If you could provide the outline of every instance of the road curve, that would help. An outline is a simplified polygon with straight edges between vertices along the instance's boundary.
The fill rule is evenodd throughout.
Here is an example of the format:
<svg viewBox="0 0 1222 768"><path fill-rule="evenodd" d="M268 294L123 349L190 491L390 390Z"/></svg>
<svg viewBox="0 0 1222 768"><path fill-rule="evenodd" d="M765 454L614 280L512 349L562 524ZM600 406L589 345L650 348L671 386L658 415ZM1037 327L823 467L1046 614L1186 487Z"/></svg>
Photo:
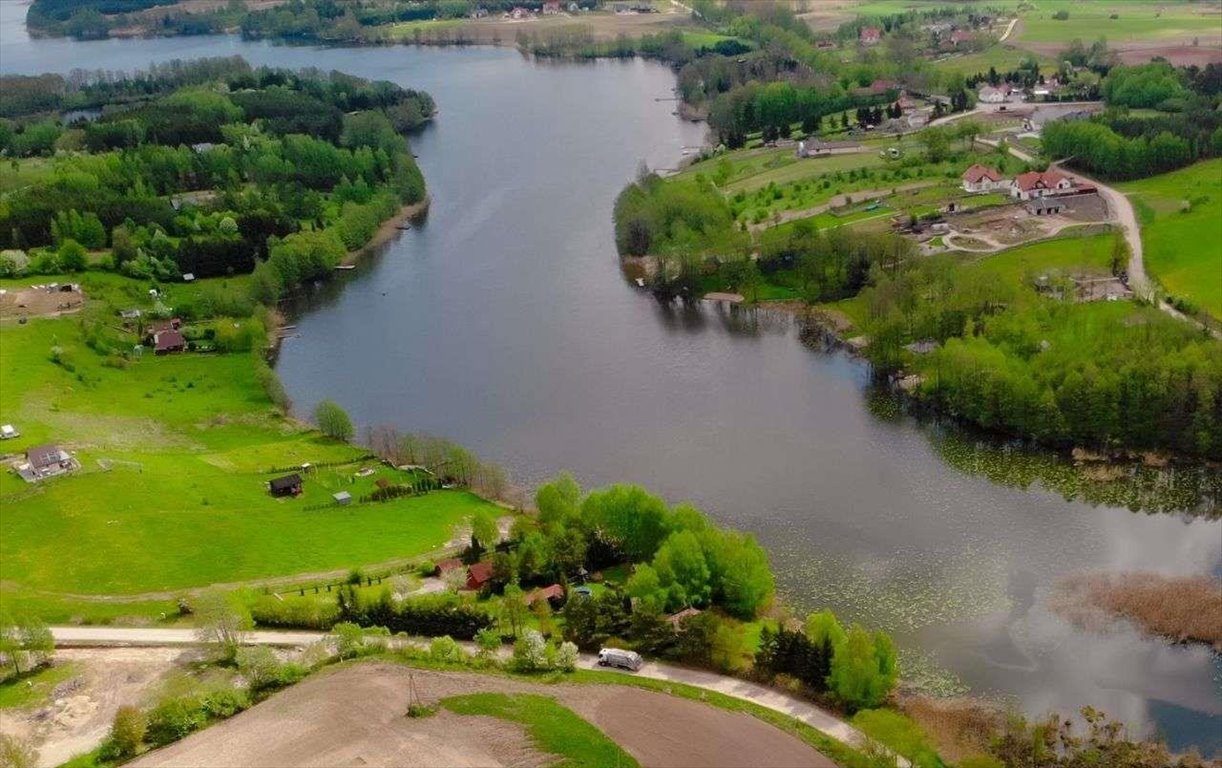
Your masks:
<svg viewBox="0 0 1222 768"><path fill-rule="evenodd" d="M739 679L710 672L648 661L638 672L624 674L684 684L747 701L796 719L836 740L856 748L866 745L869 740L865 735L831 713L810 703L771 688ZM57 647L145 647L196 646L204 644L194 629L75 626L58 626L51 629ZM308 631L254 631L244 634L244 644L283 647L304 646L327 639L328 634ZM594 654L582 654L577 665L584 669L601 669ZM908 768L909 762L897 756L897 764L902 768ZM463 643L470 650L474 650L474 644Z"/></svg>
<svg viewBox="0 0 1222 768"><path fill-rule="evenodd" d="M1120 226L1130 251L1130 257L1127 271L1129 288L1138 296L1153 303L1163 312L1179 320L1192 324L1217 339L1222 339L1222 330L1208 326L1192 317L1186 315L1158 297L1144 267L1144 254L1139 223L1131 202L1123 193L1092 178L1069 170L1059 165L1059 161L1052 163L1062 173L1078 182L1094 186L1107 204L1112 222ZM1037 161L1032 155L1011 145L1008 152L1025 163ZM977 141L988 146L996 147L999 142L978 137Z"/></svg>

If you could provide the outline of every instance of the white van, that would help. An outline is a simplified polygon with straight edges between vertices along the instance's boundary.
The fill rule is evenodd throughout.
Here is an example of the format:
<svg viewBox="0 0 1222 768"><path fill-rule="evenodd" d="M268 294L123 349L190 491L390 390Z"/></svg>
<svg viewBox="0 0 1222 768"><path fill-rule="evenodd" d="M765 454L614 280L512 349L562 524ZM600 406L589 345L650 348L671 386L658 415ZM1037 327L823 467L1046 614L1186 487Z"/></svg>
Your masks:
<svg viewBox="0 0 1222 768"><path fill-rule="evenodd" d="M598 665L603 666L619 667L634 672L639 670L644 662L641 656L633 651L611 648L604 648L599 651L598 658Z"/></svg>

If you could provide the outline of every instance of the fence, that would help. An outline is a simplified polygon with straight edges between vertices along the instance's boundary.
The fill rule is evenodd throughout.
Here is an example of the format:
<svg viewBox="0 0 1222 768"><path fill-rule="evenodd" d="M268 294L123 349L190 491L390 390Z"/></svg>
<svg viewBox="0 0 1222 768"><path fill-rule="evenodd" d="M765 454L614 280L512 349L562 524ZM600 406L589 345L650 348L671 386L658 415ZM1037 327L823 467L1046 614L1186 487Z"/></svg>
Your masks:
<svg viewBox="0 0 1222 768"><path fill-rule="evenodd" d="M309 469L319 469L343 466L359 463L379 458L373 454L366 454L350 460L316 463L306 463L281 467L276 467L267 469L262 473L269 474L276 474L290 472L297 472L302 471L302 468L308 464Z"/></svg>

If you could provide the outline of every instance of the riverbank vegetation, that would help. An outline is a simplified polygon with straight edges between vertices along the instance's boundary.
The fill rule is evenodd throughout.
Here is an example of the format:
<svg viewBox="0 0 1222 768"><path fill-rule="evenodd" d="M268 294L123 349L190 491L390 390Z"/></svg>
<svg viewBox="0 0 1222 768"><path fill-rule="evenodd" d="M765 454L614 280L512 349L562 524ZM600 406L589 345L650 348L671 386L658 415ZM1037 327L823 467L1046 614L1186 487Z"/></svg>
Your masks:
<svg viewBox="0 0 1222 768"><path fill-rule="evenodd" d="M1201 643L1212 646L1217 651L1222 650L1222 583L1207 577L1172 577L1154 573L1123 573L1119 574L1079 574L1062 580L1053 599L1054 608L1075 623L1096 631L1106 631L1116 620L1127 620L1143 631L1182 643Z"/></svg>

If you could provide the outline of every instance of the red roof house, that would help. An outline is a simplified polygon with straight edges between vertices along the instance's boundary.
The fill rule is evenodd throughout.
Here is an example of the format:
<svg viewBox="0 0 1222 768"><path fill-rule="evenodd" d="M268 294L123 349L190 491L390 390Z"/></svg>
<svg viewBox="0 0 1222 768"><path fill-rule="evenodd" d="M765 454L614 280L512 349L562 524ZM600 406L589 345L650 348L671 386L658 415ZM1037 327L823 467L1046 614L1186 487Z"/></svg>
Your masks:
<svg viewBox="0 0 1222 768"><path fill-rule="evenodd" d="M880 43L882 31L876 27L863 27L859 33L859 40L862 44L869 45Z"/></svg>
<svg viewBox="0 0 1222 768"><path fill-rule="evenodd" d="M186 346L186 342L181 332L177 330L167 330L158 332L153 335L153 342L154 350L156 355L163 355L185 351Z"/></svg>
<svg viewBox="0 0 1222 768"><path fill-rule="evenodd" d="M434 574L439 577L443 576L447 573L461 568L463 564L459 558L450 558L436 563Z"/></svg>
<svg viewBox="0 0 1222 768"><path fill-rule="evenodd" d="M965 191L972 192L982 192L997 189L1006 186L1001 174L993 168L979 164L974 164L962 174L962 185Z"/></svg>
<svg viewBox="0 0 1222 768"><path fill-rule="evenodd" d="M493 573L493 566L491 562L484 561L475 563L469 566L467 570L468 576L466 587L470 590L479 590L491 580Z"/></svg>
<svg viewBox="0 0 1222 768"><path fill-rule="evenodd" d="M1012 189L1012 196L1025 200L1050 194L1057 194L1073 190L1074 186L1072 181L1065 175L1055 170L1043 171L1045 172L1033 171L1021 174L1016 177Z"/></svg>

